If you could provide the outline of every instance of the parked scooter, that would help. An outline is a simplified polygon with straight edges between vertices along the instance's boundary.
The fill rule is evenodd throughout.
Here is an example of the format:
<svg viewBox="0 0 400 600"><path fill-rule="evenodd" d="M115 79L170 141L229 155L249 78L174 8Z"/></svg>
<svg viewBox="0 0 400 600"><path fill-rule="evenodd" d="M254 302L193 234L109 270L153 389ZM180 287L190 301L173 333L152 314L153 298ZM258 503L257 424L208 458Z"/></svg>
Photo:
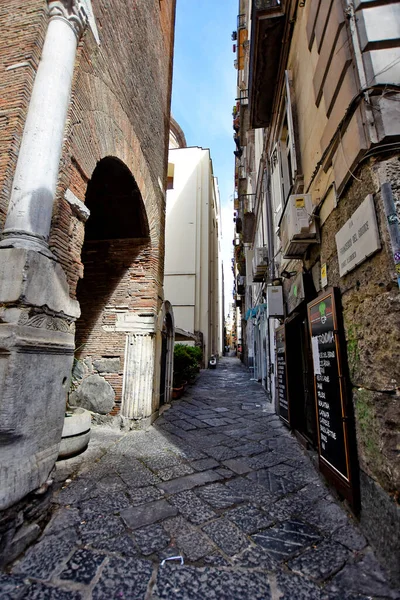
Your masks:
<svg viewBox="0 0 400 600"><path fill-rule="evenodd" d="M211 369L215 369L217 365L217 359L215 355L211 355L211 356L209 360L208 367Z"/></svg>

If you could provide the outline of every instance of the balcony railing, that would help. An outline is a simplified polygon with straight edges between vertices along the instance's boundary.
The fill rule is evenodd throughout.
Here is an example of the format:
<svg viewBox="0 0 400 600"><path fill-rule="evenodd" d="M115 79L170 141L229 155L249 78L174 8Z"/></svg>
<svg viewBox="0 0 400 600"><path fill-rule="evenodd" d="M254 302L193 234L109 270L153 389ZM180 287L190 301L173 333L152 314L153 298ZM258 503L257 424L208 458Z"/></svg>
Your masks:
<svg viewBox="0 0 400 600"><path fill-rule="evenodd" d="M246 15L244 14L239 14L237 17L237 28L238 30L246 28L247 23L246 22Z"/></svg>
<svg viewBox="0 0 400 600"><path fill-rule="evenodd" d="M253 0L253 11L262 11L270 9L281 8L283 4L283 0Z"/></svg>
<svg viewBox="0 0 400 600"><path fill-rule="evenodd" d="M240 103L241 106L246 105L248 104L249 94L248 88L244 90L240 90L239 93L239 97L235 100Z"/></svg>
<svg viewBox="0 0 400 600"><path fill-rule="evenodd" d="M254 212L255 198L256 194L243 194L239 196L239 205L240 211L244 214L248 212Z"/></svg>

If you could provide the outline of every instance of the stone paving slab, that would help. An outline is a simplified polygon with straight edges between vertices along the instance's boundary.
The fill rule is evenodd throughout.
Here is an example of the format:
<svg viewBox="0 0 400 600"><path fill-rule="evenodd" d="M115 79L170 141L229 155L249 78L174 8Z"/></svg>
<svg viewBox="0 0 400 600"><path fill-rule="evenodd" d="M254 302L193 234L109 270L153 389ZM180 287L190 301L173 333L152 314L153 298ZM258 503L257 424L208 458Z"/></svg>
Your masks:
<svg viewBox="0 0 400 600"><path fill-rule="evenodd" d="M114 599L145 600L270 600L395 600L400 598L398 591L391 588L385 574L354 521L337 502L317 473L304 450L275 414L260 385L249 380L248 371L235 359L220 359L217 369L202 372L196 384L146 431L110 432L95 427L88 452L77 458L58 463L56 477L58 487L53 498L53 515L43 534L32 547L0 576L0 596L2 600L110 600Z"/></svg>
<svg viewBox="0 0 400 600"><path fill-rule="evenodd" d="M230 600L242 600L247 597L256 600L267 600L271 598L267 575L260 573L245 573L212 568L201 568L168 566L159 569L158 576L154 592L153 599L166 600L203 600L207 599Z"/></svg>
<svg viewBox="0 0 400 600"><path fill-rule="evenodd" d="M200 486L204 485L204 484L222 479L223 478L214 471L210 470L206 471L202 471L195 474L177 478L171 481L163 483L158 486L165 494L173 494Z"/></svg>
<svg viewBox="0 0 400 600"><path fill-rule="evenodd" d="M176 515L178 511L176 508L164 500L160 500L155 502L149 503L136 507L129 508L121 512L121 516L127 526L134 530L139 528Z"/></svg>

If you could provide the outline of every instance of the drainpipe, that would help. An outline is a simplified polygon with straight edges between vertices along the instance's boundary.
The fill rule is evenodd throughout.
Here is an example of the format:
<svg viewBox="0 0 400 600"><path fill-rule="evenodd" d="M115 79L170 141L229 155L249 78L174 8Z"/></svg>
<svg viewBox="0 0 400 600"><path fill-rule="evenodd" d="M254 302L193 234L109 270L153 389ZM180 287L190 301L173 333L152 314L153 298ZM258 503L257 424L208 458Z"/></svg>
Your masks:
<svg viewBox="0 0 400 600"><path fill-rule="evenodd" d="M399 288L400 288L400 227L393 196L391 184L389 181L382 184L381 189L385 213L387 220L393 257L395 265L395 269Z"/></svg>
<svg viewBox="0 0 400 600"><path fill-rule="evenodd" d="M0 247L17 247L35 250L52 257L48 245L53 206L56 190L65 127L68 111L77 46L87 24L87 16L80 0L47 0L49 21L41 57L33 87L18 158L6 220Z"/></svg>

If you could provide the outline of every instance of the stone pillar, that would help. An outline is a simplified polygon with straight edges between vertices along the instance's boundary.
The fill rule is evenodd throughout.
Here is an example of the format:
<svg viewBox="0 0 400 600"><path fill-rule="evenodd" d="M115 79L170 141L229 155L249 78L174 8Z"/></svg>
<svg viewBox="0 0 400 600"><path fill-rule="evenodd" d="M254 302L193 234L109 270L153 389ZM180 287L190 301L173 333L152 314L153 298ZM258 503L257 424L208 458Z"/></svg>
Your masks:
<svg viewBox="0 0 400 600"><path fill-rule="evenodd" d="M153 332L146 335L131 333L127 334L125 354L121 412L122 416L129 419L143 420L141 427L147 423L146 418L150 421L153 414L153 395L154 373L155 347L155 333Z"/></svg>
<svg viewBox="0 0 400 600"><path fill-rule="evenodd" d="M70 94L77 44L86 24L86 17L78 0L48 0L50 19L40 62L34 84L16 169L3 237L0 245L0 509L7 508L44 483L49 476L58 454L74 352L74 322L80 313L78 303L70 298L65 273L48 248L48 241L61 152Z"/></svg>
<svg viewBox="0 0 400 600"><path fill-rule="evenodd" d="M34 83L17 163L3 236L0 246L33 248L43 252L47 247L57 180L65 126L70 98L71 88L77 45L86 24L86 16L79 2L75 0L47 0L50 19L45 39L41 58Z"/></svg>

